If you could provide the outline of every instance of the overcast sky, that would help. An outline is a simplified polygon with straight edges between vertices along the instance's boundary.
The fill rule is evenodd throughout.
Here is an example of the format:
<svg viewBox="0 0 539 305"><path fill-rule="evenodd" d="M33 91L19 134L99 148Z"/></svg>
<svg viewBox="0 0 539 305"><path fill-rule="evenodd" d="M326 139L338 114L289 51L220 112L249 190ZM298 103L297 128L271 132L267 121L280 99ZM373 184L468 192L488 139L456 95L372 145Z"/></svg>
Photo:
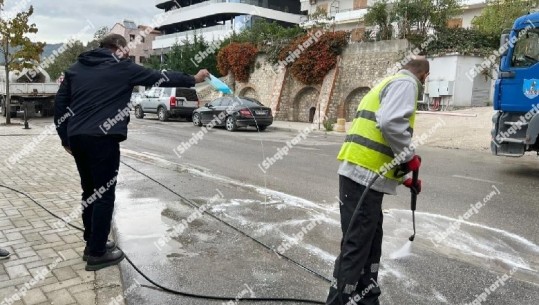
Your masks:
<svg viewBox="0 0 539 305"><path fill-rule="evenodd" d="M38 29L38 33L30 36L33 41L40 41L50 43L56 43L65 42L73 36L77 35L81 40L85 42L91 39L96 30L102 26L112 27L116 22L120 22L124 19L132 19L137 24L149 24L155 16L163 11L155 7L156 0L67 0L63 1L45 0L5 0L5 6L4 13L9 12L25 10L32 4L34 7L34 13L31 18L31 22L35 23ZM87 29L92 25L96 28Z"/></svg>

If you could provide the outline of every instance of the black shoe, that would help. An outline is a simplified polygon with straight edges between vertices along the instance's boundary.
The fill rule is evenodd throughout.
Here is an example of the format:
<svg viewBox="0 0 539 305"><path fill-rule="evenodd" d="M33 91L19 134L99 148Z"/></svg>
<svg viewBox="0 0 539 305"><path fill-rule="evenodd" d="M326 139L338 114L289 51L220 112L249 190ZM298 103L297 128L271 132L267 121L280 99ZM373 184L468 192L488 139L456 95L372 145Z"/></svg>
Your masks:
<svg viewBox="0 0 539 305"><path fill-rule="evenodd" d="M6 250L1 248L0 249L0 260L2 259L6 259L10 257L11 254Z"/></svg>
<svg viewBox="0 0 539 305"><path fill-rule="evenodd" d="M125 254L121 250L116 248L117 249L109 250L102 256L88 256L88 260L85 269L87 271L95 271L111 266L115 265L121 262L125 258Z"/></svg>
<svg viewBox="0 0 539 305"><path fill-rule="evenodd" d="M113 250L116 248L116 245L114 241L107 241L106 246L106 251ZM88 259L89 254L89 250L88 246L86 246L83 253L83 261L87 261Z"/></svg>

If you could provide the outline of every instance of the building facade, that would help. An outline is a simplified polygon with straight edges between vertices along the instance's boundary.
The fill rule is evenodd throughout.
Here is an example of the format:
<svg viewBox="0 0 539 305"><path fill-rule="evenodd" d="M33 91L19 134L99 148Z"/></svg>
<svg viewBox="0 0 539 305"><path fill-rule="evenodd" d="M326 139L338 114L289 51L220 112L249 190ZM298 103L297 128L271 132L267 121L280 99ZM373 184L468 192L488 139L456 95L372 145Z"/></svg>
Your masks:
<svg viewBox="0 0 539 305"><path fill-rule="evenodd" d="M202 35L206 40L211 41L227 38L234 31L238 31L249 26L258 19L270 20L285 25L295 25L301 22L300 2L296 0L279 0L275 1L261 0L156 0L156 7L166 12L166 20L158 29L164 34L153 41L153 49L159 54L165 52L176 43L181 44L185 39L189 39L195 35Z"/></svg>
<svg viewBox="0 0 539 305"><path fill-rule="evenodd" d="M142 39L140 43L137 44L135 48L130 49L130 58L136 63L142 65L153 54L152 46L152 42L160 35L160 32L154 29L147 35L139 35L146 30L147 26L141 25L136 25L134 21L130 20L125 20L120 23L116 23L112 28L110 33L118 34L122 36L126 39L128 43L135 40L137 36L141 36Z"/></svg>
<svg viewBox="0 0 539 305"><path fill-rule="evenodd" d="M379 0L300 0L301 4L301 9L308 17L302 18L301 26L308 28L321 23L329 26L337 30L351 31L351 40L356 41L362 39L365 32L365 26L363 20L369 8ZM480 15L483 9L487 5L486 0L461 0L462 9L462 13L447 22L450 27L460 27L467 28L471 27L473 18ZM320 12L326 12L325 16L320 16ZM388 3L394 2L394 0L389 0Z"/></svg>

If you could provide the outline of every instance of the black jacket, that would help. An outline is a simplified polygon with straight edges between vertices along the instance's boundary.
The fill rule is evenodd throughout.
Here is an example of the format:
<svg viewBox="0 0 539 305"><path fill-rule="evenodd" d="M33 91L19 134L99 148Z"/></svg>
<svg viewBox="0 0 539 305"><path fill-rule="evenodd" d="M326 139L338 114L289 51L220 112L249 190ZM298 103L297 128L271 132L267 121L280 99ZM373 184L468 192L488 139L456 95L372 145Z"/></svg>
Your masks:
<svg viewBox="0 0 539 305"><path fill-rule="evenodd" d="M195 85L194 77L181 72L162 72L142 67L127 59L117 59L110 49L100 48L80 54L77 62L68 69L57 93L55 100L55 123L63 146L69 146L69 137L77 135L109 135L118 137L121 141L127 139L127 125L129 121L129 111L132 107L130 99L134 86L191 87Z"/></svg>

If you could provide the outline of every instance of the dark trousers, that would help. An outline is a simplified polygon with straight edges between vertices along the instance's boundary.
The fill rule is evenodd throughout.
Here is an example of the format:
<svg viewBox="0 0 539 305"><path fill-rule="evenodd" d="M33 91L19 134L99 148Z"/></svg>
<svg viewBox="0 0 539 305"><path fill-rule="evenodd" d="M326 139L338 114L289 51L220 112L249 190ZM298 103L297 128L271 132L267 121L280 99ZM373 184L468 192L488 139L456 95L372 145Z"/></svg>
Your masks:
<svg viewBox="0 0 539 305"><path fill-rule="evenodd" d="M382 202L384 194L373 190L369 190L357 213L349 232L348 240L344 241L344 236L348 230L355 210L361 196L366 187L344 176L339 176L339 189L341 224L343 235L341 242L341 252L336 261L333 275L336 281L331 285L326 305L356 304L371 305L379 304L378 298L381 293L378 283L378 272L380 260L383 234L382 223L383 225Z"/></svg>
<svg viewBox="0 0 539 305"><path fill-rule="evenodd" d="M82 190L82 216L84 227L84 238L89 248L89 254L93 256L100 256L105 254L106 250L105 246L110 232L114 207L116 179L118 173L120 157L119 143L116 138L109 136L97 136L77 135L69 138L70 146L80 175Z"/></svg>

